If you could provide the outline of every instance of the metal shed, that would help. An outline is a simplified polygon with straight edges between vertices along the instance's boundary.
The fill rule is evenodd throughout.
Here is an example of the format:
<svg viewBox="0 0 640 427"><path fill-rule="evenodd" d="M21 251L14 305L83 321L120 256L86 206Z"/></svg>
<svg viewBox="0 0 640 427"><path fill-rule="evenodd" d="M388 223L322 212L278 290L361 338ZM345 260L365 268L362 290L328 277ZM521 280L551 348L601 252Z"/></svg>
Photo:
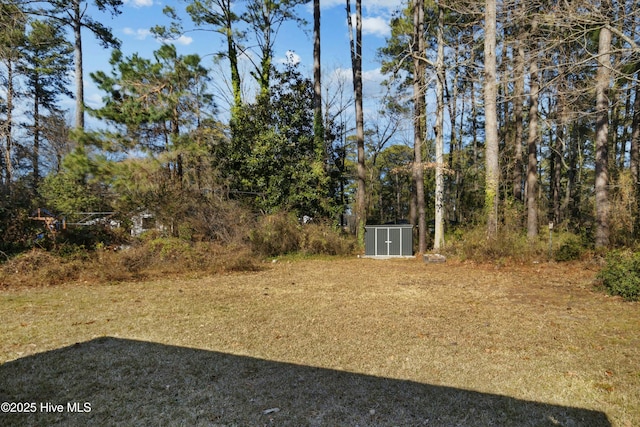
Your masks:
<svg viewBox="0 0 640 427"><path fill-rule="evenodd" d="M413 256L413 226L406 224L394 224L392 225L369 225L365 227L365 256L370 257L408 257Z"/></svg>

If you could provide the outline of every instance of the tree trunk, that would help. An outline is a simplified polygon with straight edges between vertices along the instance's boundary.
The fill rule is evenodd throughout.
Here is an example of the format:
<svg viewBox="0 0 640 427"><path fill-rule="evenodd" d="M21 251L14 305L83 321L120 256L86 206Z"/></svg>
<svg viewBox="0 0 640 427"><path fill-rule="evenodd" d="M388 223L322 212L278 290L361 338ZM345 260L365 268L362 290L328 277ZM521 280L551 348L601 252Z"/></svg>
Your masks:
<svg viewBox="0 0 640 427"><path fill-rule="evenodd" d="M7 189L11 192L13 178L12 159L13 143L12 134L13 128L12 130L13 119L12 115L13 111L13 98L14 94L13 75L14 68L12 60L8 59L6 64L7 68L7 82L6 105L6 125L4 126L6 134L5 137L5 180Z"/></svg>
<svg viewBox="0 0 640 427"><path fill-rule="evenodd" d="M73 0L72 4L74 16L73 22L74 44L74 53L76 97L75 127L82 130L85 126L84 113L83 59L81 29L81 19L80 0Z"/></svg>
<svg viewBox="0 0 640 427"><path fill-rule="evenodd" d="M437 76L436 91L437 106L436 115L436 166L435 177L436 181L435 198L435 213L434 250L438 250L444 246L444 156L444 85L445 81L444 62L444 10L438 6L438 18L437 37L438 41L436 65L436 72Z"/></svg>
<svg viewBox="0 0 640 427"><path fill-rule="evenodd" d="M633 109L633 113L631 137L630 158L630 168L632 177L636 192L636 208L635 215L634 234L636 237L640 236L640 84L636 83L635 90L635 96ZM640 71L636 75L640 80Z"/></svg>
<svg viewBox="0 0 640 427"><path fill-rule="evenodd" d="M538 234L538 191L537 193L538 179L537 170L538 164L537 160L538 134L538 111L539 89L539 71L538 73L537 47L534 45L530 60L530 98L529 119L528 152L527 175L527 236L529 240L533 240ZM533 37L535 37L537 24L536 18L534 18L531 24Z"/></svg>
<svg viewBox="0 0 640 427"><path fill-rule="evenodd" d="M230 65L232 89L234 100L234 104L232 108L232 116L236 114L236 109L240 108L242 103L241 86L241 80L238 68L238 55L236 45L233 36L233 15L231 9L231 1L223 1L221 4L224 15L225 23L225 34L227 42L227 48Z"/></svg>
<svg viewBox="0 0 640 427"><path fill-rule="evenodd" d="M492 239L497 238L498 220L498 204L499 176L500 172L498 159L499 151L497 105L496 53L496 0L485 0L485 13L484 74L485 78L484 85L485 131L485 161L486 165L485 188L485 207L487 222L487 238Z"/></svg>
<svg viewBox="0 0 640 427"><path fill-rule="evenodd" d="M34 109L33 113L34 117L33 134L33 147L32 156L33 178L33 189L37 190L40 179L39 159L40 145L40 136L41 134L39 109L40 111L39 93L40 91L38 87L39 85L36 81L35 86Z"/></svg>
<svg viewBox="0 0 640 427"><path fill-rule="evenodd" d="M366 179L364 137L363 97L362 88L362 7L361 0L356 0L356 39L354 45L350 8L350 1L347 0L347 13L350 38L353 79L355 102L356 126L357 162L357 172L356 215L356 233L358 245L362 248L364 245L364 237L366 221Z"/></svg>
<svg viewBox="0 0 640 427"><path fill-rule="evenodd" d="M513 183L513 195L515 200L523 202L523 151L522 147L523 143L523 100L525 84L525 59L524 44L526 39L526 35L525 31L521 31L516 42L515 65L514 100L514 118L515 124L513 173L512 177Z"/></svg>
<svg viewBox="0 0 640 427"><path fill-rule="evenodd" d="M597 60L598 66L596 81L596 124L595 147L596 151L595 166L595 190L596 226L595 243L596 247L606 247L610 244L609 215L610 211L608 189L609 181L608 160L608 126L609 102L608 95L611 63L610 54L612 37L610 29L604 24L600 29ZM603 13L606 17L610 16L611 6L610 0L605 0L602 5Z"/></svg>
<svg viewBox="0 0 640 427"><path fill-rule="evenodd" d="M551 188L551 217L554 223L558 223L562 222L564 216L561 207L560 199L561 195L562 162L564 151L563 147L564 145L566 122L566 110L565 106L564 93L559 93L556 109L559 121L556 125L555 140L550 155L551 164L550 167L551 176L550 180ZM562 75L562 71L559 73Z"/></svg>
<svg viewBox="0 0 640 427"><path fill-rule="evenodd" d="M414 32L413 36L414 54L413 58L414 70L413 76L414 132L414 149L413 178L415 183L418 233L418 253L422 254L426 252L426 216L424 186L424 170L422 164L422 150L423 140L425 133L425 101L424 97L425 81L425 64L422 58L424 54L424 37L423 33L424 23L424 7L423 0L414 0L413 7Z"/></svg>
<svg viewBox="0 0 640 427"><path fill-rule="evenodd" d="M320 7L320 0L314 0L313 4L314 8L314 44L313 50L314 102L314 132L315 146L322 156L321 159L325 168L328 166L328 151L324 143L324 131L322 111L321 73L321 51L320 20L321 16Z"/></svg>

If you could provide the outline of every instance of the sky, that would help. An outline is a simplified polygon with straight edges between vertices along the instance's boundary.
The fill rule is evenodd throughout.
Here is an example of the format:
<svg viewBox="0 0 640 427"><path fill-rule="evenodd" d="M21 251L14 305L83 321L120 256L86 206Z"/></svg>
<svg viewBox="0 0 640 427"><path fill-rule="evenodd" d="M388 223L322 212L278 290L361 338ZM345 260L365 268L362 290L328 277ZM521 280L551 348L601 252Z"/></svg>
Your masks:
<svg viewBox="0 0 640 427"><path fill-rule="evenodd" d="M115 17L89 9L92 18L111 28L114 34L122 43L122 51L127 57L137 52L141 57L151 58L153 51L160 47L160 43L149 32L154 25L168 25L170 20L161 12L167 4L182 12L187 3L183 1L149 0L124 0L123 12ZM371 101L381 94L379 83L383 78L380 73L380 65L376 58L377 49L383 45L390 34L389 23L393 13L401 6L403 0L363 0L363 78L365 97ZM350 80L351 68L345 0L321 0L321 50L323 75L342 74ZM276 62L282 62L289 52L299 62L304 75L312 77L313 53L313 18L312 3L298 7L299 15L309 23L303 30L292 23L282 27L277 37L275 55ZM85 30L83 37L85 76L85 103L94 108L101 104L102 94L89 77L89 73L98 70L110 72L109 58L111 53L100 46L92 35ZM176 45L179 54L199 54L203 59L203 66L213 66L214 53L224 50L225 44L221 36L211 32L191 31L172 43ZM188 16L184 23L184 28L193 28ZM351 7L355 13L355 0L351 0Z"/></svg>

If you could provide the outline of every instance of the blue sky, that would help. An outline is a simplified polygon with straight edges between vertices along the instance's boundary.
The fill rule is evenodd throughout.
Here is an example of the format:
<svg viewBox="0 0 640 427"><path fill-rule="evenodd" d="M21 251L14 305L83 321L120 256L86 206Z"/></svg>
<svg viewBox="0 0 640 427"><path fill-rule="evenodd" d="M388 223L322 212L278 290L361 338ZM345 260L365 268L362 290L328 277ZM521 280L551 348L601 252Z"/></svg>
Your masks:
<svg viewBox="0 0 640 427"><path fill-rule="evenodd" d="M144 57L151 57L154 50L158 49L160 43L150 34L149 29L156 25L168 24L168 20L161 12L166 5L173 6L176 10L183 11L186 3L182 1L144 0L126 0L121 14L113 19L109 15L94 11L91 16L112 28L114 35L122 41L122 51L128 56L137 53ZM380 65L376 60L376 50L383 45L389 33L389 22L393 12L401 6L402 0L363 0L363 74L366 94L370 98L376 98L380 92L379 83L382 79L379 72ZM349 41L346 17L346 0L321 0L321 16L322 58L323 74L341 73L350 78L350 64ZM310 23L305 29L301 29L292 24L284 26L278 35L275 56L276 60L283 60L288 52L292 52L299 61L303 71L311 77L312 71L312 9L310 5L299 7L299 14ZM109 60L110 52L100 47L91 34L85 32L83 36L85 75L85 103L94 107L100 104L102 95L88 76L90 72L98 70L110 72ZM181 54L197 53L203 57L204 65L208 67L213 65L213 54L224 49L224 42L221 36L210 32L193 31L188 33L182 38L174 42ZM188 28L192 25L187 17L183 27ZM225 67L221 67L213 73L222 73ZM355 8L355 0L351 0L353 10Z"/></svg>

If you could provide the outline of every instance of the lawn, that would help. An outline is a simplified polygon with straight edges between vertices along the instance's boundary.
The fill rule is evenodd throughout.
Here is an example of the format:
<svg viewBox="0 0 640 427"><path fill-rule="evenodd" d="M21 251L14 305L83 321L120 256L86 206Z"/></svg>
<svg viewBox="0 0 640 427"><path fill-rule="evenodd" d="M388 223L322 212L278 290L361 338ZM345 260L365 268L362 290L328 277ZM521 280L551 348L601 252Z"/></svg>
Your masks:
<svg viewBox="0 0 640 427"><path fill-rule="evenodd" d="M335 259L283 260L264 264L262 271L131 283L103 284L79 283L37 288L0 289L0 402L14 402L10 410L27 409L30 413L0 413L0 425L142 425L335 426L339 425L522 426L556 425L573 426L640 426L640 305L608 296L594 289L595 263L546 263L512 266L478 265L461 263L429 264L416 260Z"/></svg>

